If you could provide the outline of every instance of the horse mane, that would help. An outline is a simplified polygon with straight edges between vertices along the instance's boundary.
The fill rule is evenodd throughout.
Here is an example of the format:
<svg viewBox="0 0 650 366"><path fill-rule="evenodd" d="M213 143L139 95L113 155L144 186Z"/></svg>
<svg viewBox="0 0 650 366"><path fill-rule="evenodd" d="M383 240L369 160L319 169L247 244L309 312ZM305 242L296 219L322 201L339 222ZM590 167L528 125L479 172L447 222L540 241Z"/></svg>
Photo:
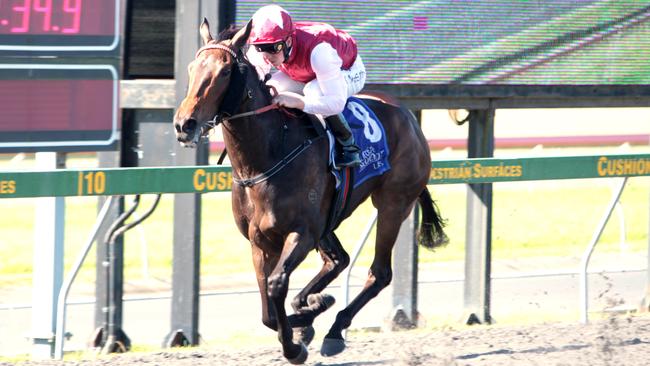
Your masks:
<svg viewBox="0 0 650 366"><path fill-rule="evenodd" d="M217 37L217 42L221 42L220 41L232 39L232 38L241 28L234 25L235 24L230 24L230 25L219 33Z"/></svg>
<svg viewBox="0 0 650 366"><path fill-rule="evenodd" d="M229 40L233 38L233 36L243 27L238 27L234 24L230 24L230 25L219 33L216 40L211 42L218 43L225 40ZM255 72L258 76L258 80L265 86L263 89L266 94L268 99L272 98L270 87L266 86L266 81L270 78L270 74L264 75L259 74ZM248 65L250 67L254 70L257 70L254 66L250 64L249 60L245 56L243 59Z"/></svg>

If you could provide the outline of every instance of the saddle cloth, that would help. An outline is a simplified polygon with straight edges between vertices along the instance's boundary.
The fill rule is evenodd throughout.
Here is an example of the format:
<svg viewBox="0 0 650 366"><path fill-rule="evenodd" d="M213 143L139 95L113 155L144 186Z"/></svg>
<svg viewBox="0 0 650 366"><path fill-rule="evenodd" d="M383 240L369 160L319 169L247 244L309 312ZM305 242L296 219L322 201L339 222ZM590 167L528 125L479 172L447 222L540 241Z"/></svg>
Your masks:
<svg viewBox="0 0 650 366"><path fill-rule="evenodd" d="M350 97L346 103L343 114L351 128L357 145L360 149L360 157L361 163L359 167L340 169L334 168L334 159L336 152L335 140L331 132L327 130L330 146L330 165L332 174L336 177L336 188L324 235L336 229L340 223L348 202L349 197L354 189L364 182L371 178L382 174L390 170L390 165L388 160L389 152L384 129L373 111L369 109L363 101L355 97Z"/></svg>
<svg viewBox="0 0 650 366"><path fill-rule="evenodd" d="M343 114L351 128L353 133L356 145L360 147L360 158L361 162L360 166L354 168L353 177L353 188L355 188L370 178L380 175L390 170L390 164L388 160L389 154L389 150L386 139L384 128L375 114L361 99L354 97L349 97L343 110ZM335 152L334 141L330 133L330 162L334 161ZM333 168L333 172L337 177L337 183L340 183L340 171Z"/></svg>

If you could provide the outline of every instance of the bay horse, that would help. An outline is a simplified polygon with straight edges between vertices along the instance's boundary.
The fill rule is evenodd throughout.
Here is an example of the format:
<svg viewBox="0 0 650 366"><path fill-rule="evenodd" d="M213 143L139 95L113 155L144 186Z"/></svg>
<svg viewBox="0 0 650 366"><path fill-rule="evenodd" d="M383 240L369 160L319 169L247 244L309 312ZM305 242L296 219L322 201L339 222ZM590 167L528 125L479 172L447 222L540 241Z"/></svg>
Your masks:
<svg viewBox="0 0 650 366"><path fill-rule="evenodd" d="M306 346L314 337L313 319L334 303L334 297L320 292L349 264L349 257L333 231L326 226L335 190L335 178L329 171L328 139L320 136L312 126L310 115L287 114L272 103L271 90L243 54L251 28L251 22L242 28L222 32L218 40L213 39L206 19L200 26L200 34L204 44L188 67L189 75L188 92L175 114L173 122L177 140L184 145L193 146L217 124L222 124L224 142L230 158L234 183L232 187L232 211L239 230L251 243L253 262L262 302L262 323L278 333L284 357L293 364L303 364L307 358ZM321 346L321 354L328 356L341 352L346 347L342 334L362 307L391 282L392 274L391 262L392 250L402 222L409 216L417 200L422 208L422 223L417 237L421 245L431 248L447 243L442 221L426 187L430 172L430 154L428 144L412 113L403 107L374 98L364 100L382 122L388 141L391 169L382 175L366 180L352 192L342 216L346 218L370 196L378 214L374 257L364 287L348 306L339 312ZM285 307L290 275L314 248L324 260L321 270L291 302L295 314L287 315Z"/></svg>

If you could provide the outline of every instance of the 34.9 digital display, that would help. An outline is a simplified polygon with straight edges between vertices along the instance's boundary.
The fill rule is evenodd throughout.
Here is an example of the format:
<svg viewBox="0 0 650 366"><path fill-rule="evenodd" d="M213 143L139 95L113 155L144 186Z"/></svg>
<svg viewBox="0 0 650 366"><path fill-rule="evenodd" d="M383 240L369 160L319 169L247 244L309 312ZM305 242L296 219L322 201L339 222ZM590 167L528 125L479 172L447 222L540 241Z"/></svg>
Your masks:
<svg viewBox="0 0 650 366"><path fill-rule="evenodd" d="M27 51L50 50L110 50L116 48L119 40L118 31L119 0L0 0L0 50L20 50Z"/></svg>

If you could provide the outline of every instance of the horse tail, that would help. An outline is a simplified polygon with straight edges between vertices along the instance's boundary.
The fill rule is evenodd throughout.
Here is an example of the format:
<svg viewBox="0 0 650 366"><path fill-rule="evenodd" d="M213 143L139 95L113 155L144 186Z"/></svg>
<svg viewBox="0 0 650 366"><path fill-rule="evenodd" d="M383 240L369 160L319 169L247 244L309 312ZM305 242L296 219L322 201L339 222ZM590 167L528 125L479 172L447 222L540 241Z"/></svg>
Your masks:
<svg viewBox="0 0 650 366"><path fill-rule="evenodd" d="M432 199L426 186L419 196L418 199L422 212L422 222L420 226L420 230L417 236L417 243L429 249L433 249L447 244L449 240L443 229L445 222L440 216L438 207Z"/></svg>

